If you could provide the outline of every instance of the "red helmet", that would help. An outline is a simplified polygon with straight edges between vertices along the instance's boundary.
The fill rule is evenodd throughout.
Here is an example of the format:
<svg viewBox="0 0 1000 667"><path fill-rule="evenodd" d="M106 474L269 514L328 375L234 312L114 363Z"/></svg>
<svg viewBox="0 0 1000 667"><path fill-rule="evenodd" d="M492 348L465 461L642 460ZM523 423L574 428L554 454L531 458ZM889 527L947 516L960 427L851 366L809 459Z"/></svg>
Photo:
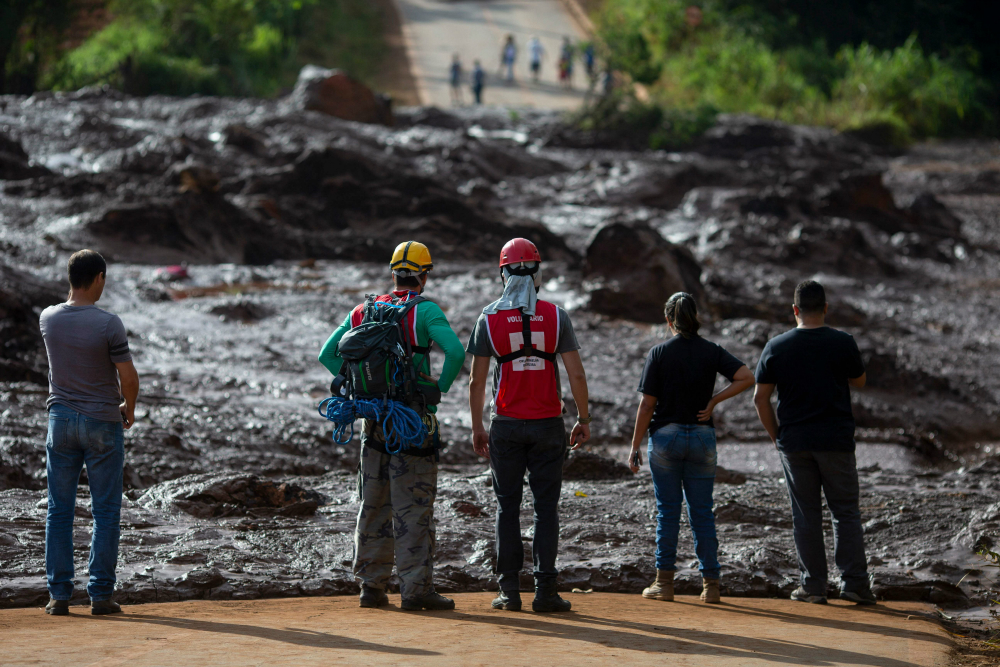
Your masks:
<svg viewBox="0 0 1000 667"><path fill-rule="evenodd" d="M501 250L499 265L501 269L505 266L522 262L541 262L541 258L537 247L529 240L522 238L514 238L506 243Z"/></svg>

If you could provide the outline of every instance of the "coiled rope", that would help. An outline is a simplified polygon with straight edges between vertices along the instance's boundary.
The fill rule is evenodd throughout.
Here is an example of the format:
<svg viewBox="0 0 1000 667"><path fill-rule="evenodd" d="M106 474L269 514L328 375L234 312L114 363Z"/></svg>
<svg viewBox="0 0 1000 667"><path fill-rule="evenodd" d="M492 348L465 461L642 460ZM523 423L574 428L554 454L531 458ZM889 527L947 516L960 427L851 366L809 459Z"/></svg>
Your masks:
<svg viewBox="0 0 1000 667"><path fill-rule="evenodd" d="M407 448L420 446L428 437L428 426L416 411L397 401L386 399L346 399L339 397L330 397L323 400L318 407L319 414L334 423L333 440L337 445L347 445L354 437L354 421L359 418L370 420L382 425L387 450L393 454L397 454Z"/></svg>

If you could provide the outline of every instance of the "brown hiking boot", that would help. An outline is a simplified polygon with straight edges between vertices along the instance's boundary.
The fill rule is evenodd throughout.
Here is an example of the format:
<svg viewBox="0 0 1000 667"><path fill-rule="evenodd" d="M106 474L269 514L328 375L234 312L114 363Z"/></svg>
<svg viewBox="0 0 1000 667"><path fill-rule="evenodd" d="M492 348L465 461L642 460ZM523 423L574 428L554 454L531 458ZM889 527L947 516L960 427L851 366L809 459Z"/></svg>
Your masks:
<svg viewBox="0 0 1000 667"><path fill-rule="evenodd" d="M674 601L674 571L657 570L657 575L655 581L648 587L644 590L642 594L644 598L666 601Z"/></svg>
<svg viewBox="0 0 1000 667"><path fill-rule="evenodd" d="M45 608L45 613L51 615L69 615L69 600L56 600L51 598Z"/></svg>
<svg viewBox="0 0 1000 667"><path fill-rule="evenodd" d="M719 579L703 579L703 590L700 596L701 600L706 603L721 603L721 597L719 585Z"/></svg>

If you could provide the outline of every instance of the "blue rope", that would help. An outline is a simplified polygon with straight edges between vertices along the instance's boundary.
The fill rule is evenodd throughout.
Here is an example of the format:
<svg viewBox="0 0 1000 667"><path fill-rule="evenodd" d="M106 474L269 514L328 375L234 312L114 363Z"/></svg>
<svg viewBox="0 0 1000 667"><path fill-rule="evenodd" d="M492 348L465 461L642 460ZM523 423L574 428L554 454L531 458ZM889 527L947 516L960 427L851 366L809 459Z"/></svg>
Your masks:
<svg viewBox="0 0 1000 667"><path fill-rule="evenodd" d="M393 454L397 454L407 448L420 446L428 436L427 426L416 411L401 403L387 399L357 399L351 400L338 397L329 397L320 403L318 409L320 415L334 423L333 440L336 444L345 445L351 441L354 435L354 421L359 418L371 420L382 425L387 450ZM345 436L349 427L350 433Z"/></svg>

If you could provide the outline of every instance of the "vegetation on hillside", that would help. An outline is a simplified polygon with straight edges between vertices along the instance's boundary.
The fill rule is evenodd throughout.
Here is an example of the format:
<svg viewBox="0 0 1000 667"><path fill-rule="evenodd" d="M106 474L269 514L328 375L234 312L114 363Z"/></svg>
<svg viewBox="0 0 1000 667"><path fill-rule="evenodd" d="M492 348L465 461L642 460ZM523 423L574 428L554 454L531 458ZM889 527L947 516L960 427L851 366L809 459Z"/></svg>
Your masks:
<svg viewBox="0 0 1000 667"><path fill-rule="evenodd" d="M59 35L69 24L73 13L68 0L0 0L0 93L32 90L45 57L57 51Z"/></svg>
<svg viewBox="0 0 1000 667"><path fill-rule="evenodd" d="M647 102L621 92L613 100L619 115L595 107L584 113L585 123L619 122L622 117L645 118L652 145L683 142L691 133L671 118L706 118L709 112L744 112L795 123L819 124L877 134L890 143L901 144L917 138L995 133L994 106L1000 86L1000 77L992 78L998 57L993 40L961 26L940 26L935 40L925 40L916 32L904 32L914 18L902 10L915 0L851 1L819 4L810 0L701 0L693 11L692 0L606 0L597 18L598 39L611 66L648 91ZM896 4L901 16L871 11L873 6L887 9ZM957 11L939 17L943 22L969 18ZM942 0L941 6L953 9L963 0ZM933 41L938 50L925 49L923 41ZM864 17L874 16L866 34ZM983 45L987 58L976 48Z"/></svg>
<svg viewBox="0 0 1000 667"><path fill-rule="evenodd" d="M133 94L204 94L270 97L290 88L301 66L307 62L339 67L363 79L369 78L378 66L381 50L381 20L373 4L361 0L109 0L112 22L68 53L45 53L47 63L36 71L35 87L59 90L74 89L88 85L109 84Z"/></svg>

